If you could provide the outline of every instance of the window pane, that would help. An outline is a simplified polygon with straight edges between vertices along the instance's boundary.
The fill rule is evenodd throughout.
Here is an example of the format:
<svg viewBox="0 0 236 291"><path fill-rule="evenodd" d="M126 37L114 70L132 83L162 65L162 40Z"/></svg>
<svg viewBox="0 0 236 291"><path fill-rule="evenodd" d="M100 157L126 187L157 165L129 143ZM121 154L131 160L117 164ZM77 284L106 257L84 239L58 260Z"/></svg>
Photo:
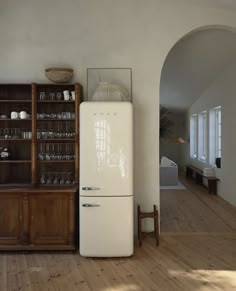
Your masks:
<svg viewBox="0 0 236 291"><path fill-rule="evenodd" d="M190 121L190 154L193 159L197 158L197 117L196 115L192 115Z"/></svg>

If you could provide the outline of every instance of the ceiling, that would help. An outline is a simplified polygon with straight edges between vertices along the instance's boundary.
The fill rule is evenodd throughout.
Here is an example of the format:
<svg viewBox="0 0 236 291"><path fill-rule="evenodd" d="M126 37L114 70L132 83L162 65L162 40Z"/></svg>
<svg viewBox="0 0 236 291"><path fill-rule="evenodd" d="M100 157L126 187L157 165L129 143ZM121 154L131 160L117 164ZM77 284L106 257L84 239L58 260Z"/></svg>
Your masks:
<svg viewBox="0 0 236 291"><path fill-rule="evenodd" d="M185 111L198 99L201 94L220 73L229 66L233 59L236 60L236 34L226 30L214 29L207 29L207 30L196 32L179 41L172 49L166 59L162 72L160 90L160 103L167 106L169 108L181 111Z"/></svg>

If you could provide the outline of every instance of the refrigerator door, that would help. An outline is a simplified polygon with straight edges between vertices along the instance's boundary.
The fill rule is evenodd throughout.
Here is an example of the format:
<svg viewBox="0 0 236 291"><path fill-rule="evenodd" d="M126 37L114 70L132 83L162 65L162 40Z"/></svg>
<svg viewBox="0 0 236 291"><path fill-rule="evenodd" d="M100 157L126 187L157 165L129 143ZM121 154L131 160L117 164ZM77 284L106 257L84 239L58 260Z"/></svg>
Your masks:
<svg viewBox="0 0 236 291"><path fill-rule="evenodd" d="M128 196L133 195L133 115L132 104L128 102L85 102L80 105L80 196Z"/></svg>
<svg viewBox="0 0 236 291"><path fill-rule="evenodd" d="M80 197L80 253L82 256L93 257L120 257L131 256L133 252L133 197Z"/></svg>

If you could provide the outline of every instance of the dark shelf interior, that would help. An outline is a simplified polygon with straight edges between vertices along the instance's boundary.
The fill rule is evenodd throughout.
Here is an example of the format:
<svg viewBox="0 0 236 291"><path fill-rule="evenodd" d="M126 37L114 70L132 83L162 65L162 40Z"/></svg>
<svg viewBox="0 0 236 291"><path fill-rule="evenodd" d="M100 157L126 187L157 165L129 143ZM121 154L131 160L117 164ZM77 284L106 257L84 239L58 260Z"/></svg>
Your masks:
<svg viewBox="0 0 236 291"><path fill-rule="evenodd" d="M18 162L13 164L14 163L1 163L0 161L0 185L3 184L31 184L31 163Z"/></svg>

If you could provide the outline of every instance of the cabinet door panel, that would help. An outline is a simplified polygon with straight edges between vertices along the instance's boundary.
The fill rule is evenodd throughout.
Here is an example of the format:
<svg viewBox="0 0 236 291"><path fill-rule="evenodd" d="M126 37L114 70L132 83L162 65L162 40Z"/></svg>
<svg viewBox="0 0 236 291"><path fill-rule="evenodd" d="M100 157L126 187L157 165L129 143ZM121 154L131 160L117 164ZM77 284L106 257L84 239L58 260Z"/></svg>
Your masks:
<svg viewBox="0 0 236 291"><path fill-rule="evenodd" d="M69 202L68 195L63 194L43 193L30 196L30 240L32 244L68 244L69 220Z"/></svg>
<svg viewBox="0 0 236 291"><path fill-rule="evenodd" d="M22 199L20 194L16 194L9 193L5 194L0 194L0 244L4 245L11 244L17 244L21 242L21 235L22 229L21 231L22 213Z"/></svg>

